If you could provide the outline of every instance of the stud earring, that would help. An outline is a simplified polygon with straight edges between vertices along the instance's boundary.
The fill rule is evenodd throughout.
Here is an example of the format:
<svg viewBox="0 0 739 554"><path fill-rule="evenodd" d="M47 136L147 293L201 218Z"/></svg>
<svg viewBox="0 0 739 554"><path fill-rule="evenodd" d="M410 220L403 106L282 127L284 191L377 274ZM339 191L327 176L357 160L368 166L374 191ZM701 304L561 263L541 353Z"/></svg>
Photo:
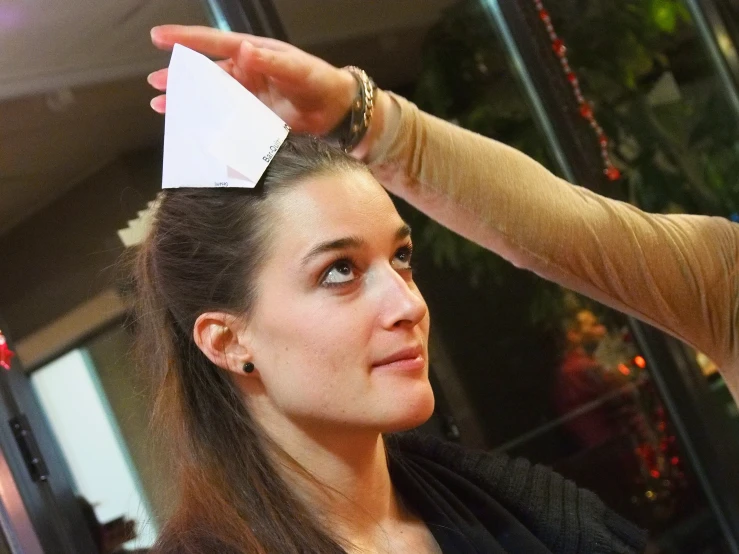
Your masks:
<svg viewBox="0 0 739 554"><path fill-rule="evenodd" d="M246 373L251 373L253 372L255 368L254 364L250 362L246 362L243 366L243 371Z"/></svg>

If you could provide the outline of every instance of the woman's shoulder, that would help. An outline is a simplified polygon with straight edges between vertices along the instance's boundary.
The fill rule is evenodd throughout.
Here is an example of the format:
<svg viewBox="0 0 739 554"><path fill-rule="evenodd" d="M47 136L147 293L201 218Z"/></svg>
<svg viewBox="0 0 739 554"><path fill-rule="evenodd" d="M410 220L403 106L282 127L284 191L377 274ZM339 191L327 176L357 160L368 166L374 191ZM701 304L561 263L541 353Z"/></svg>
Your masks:
<svg viewBox="0 0 739 554"><path fill-rule="evenodd" d="M388 439L388 451L394 456L411 461L423 467L426 472L442 478L448 470L484 491L513 514L555 552L580 553L613 552L634 553L643 551L646 541L646 533L609 508L591 491L583 489L546 466L535 464L520 458L512 458L504 454L471 449L418 432L408 432L394 435Z"/></svg>

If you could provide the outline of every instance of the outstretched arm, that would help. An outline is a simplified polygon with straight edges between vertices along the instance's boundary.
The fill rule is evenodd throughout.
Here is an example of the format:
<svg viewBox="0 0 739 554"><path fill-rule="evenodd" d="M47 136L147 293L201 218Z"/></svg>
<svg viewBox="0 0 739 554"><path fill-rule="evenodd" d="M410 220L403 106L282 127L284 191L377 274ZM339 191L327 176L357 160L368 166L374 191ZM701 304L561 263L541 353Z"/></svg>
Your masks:
<svg viewBox="0 0 739 554"><path fill-rule="evenodd" d="M516 265L654 325L703 351L721 366L735 396L739 399L739 354L736 323L739 310L739 226L723 219L702 216L648 214L629 204L612 200L561 180L531 158L503 144L468 131L424 113L403 98L392 96L384 134L375 141L367 155L376 176L388 189L449 228L499 254Z"/></svg>

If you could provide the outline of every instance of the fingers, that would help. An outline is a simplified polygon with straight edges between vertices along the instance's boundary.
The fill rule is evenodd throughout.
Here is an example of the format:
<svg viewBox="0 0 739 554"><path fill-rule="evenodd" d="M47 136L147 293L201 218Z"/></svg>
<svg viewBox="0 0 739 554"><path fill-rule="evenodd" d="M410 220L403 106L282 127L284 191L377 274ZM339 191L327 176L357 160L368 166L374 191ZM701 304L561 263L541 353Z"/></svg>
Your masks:
<svg viewBox="0 0 739 554"><path fill-rule="evenodd" d="M165 91L167 86L168 68L164 68L150 73L147 77L147 82L155 89L161 91ZM233 70L233 62L230 60L222 60L215 62L226 72L235 76Z"/></svg>
<svg viewBox="0 0 739 554"><path fill-rule="evenodd" d="M283 51L298 50L297 48L289 44L279 40L267 37L263 37L254 35L244 35L250 43L257 47L278 51Z"/></svg>
<svg viewBox="0 0 739 554"><path fill-rule="evenodd" d="M167 81L168 69L164 68L151 73L147 77L147 82L155 89L161 91L165 91Z"/></svg>
<svg viewBox="0 0 739 554"><path fill-rule="evenodd" d="M234 56L242 42L248 41L259 47L275 50L286 50L293 47L278 40L238 33L225 31L203 26L164 25L155 27L151 31L151 39L154 45L161 49L170 50L176 42L204 54L219 58L226 58Z"/></svg>
<svg viewBox="0 0 739 554"><path fill-rule="evenodd" d="M164 114L166 110L166 99L165 95L159 95L151 100L150 103L151 108L157 113Z"/></svg>
<svg viewBox="0 0 739 554"><path fill-rule="evenodd" d="M243 39L234 33L223 32L209 27L197 26L164 25L166 26L154 27L151 31L151 38L154 45L161 49L171 49L176 42L192 49L211 56L226 58L234 55Z"/></svg>

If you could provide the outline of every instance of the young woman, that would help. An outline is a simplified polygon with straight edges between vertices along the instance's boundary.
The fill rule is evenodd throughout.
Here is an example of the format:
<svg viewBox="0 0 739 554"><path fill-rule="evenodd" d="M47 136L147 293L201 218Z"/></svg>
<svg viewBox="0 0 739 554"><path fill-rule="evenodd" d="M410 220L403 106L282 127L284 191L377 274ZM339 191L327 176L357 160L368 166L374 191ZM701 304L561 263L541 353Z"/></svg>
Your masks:
<svg viewBox="0 0 739 554"><path fill-rule="evenodd" d="M289 135L255 189L168 189L162 193L150 232L136 255L135 287L138 306L136 322L141 362L159 374L157 413L175 451L179 481L177 504L154 549L157 553L281 554L320 553L635 553L643 550L644 534L605 506L597 497L545 468L519 460L473 452L428 437L400 432L416 427L430 417L435 402L428 379L429 313L413 278L411 234L389 197L364 164L316 139Z"/></svg>
<svg viewBox="0 0 739 554"><path fill-rule="evenodd" d="M719 366L735 399L739 399L739 267L739 226L723 219L699 216L648 214L630 205L607 199L561 180L520 152L425 114L401 97L377 90L369 132L351 154L367 162L383 186L453 230L503 256L516 265L654 325L701 350ZM264 101L297 131L325 135L343 119L358 87L351 74L279 41L200 27L164 26L151 30L154 45L168 50L176 42L223 59L222 66ZM150 83L160 90L166 89L166 69L150 75ZM153 108L164 111L163 96L152 101Z"/></svg>

